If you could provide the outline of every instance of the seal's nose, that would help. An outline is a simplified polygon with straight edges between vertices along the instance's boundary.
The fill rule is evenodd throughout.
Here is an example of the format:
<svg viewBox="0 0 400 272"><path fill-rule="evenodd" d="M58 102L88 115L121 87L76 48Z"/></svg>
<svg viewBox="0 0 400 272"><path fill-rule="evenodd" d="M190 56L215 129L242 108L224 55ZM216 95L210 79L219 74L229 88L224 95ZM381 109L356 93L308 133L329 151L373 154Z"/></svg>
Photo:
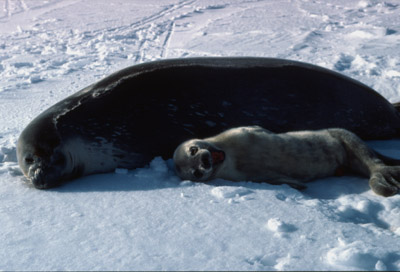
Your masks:
<svg viewBox="0 0 400 272"><path fill-rule="evenodd" d="M44 175L44 171L40 168L39 168L34 171L34 172L31 176L31 181L35 188L40 189L45 189L49 187L47 183Z"/></svg>
<svg viewBox="0 0 400 272"><path fill-rule="evenodd" d="M207 170L211 168L211 164L210 159L211 157L209 153L210 152L206 152L206 153L201 154L201 167L205 169L206 170Z"/></svg>

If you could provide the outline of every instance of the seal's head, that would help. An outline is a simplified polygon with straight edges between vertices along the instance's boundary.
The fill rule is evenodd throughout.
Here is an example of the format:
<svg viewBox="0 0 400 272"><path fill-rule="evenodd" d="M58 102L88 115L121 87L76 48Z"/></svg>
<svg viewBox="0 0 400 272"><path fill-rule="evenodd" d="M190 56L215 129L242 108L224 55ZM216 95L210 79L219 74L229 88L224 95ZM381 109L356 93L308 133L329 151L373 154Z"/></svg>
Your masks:
<svg viewBox="0 0 400 272"><path fill-rule="evenodd" d="M24 174L32 183L37 189L46 189L60 185L64 179L67 162L67 158L60 147L60 139L54 127L53 122L45 122L45 120L41 118L37 118L28 125L20 135L17 146L17 156L20 168Z"/></svg>
<svg viewBox="0 0 400 272"><path fill-rule="evenodd" d="M207 181L213 178L225 159L225 152L207 141L194 139L183 143L175 150L173 157L176 171L179 177L185 180L200 181Z"/></svg>

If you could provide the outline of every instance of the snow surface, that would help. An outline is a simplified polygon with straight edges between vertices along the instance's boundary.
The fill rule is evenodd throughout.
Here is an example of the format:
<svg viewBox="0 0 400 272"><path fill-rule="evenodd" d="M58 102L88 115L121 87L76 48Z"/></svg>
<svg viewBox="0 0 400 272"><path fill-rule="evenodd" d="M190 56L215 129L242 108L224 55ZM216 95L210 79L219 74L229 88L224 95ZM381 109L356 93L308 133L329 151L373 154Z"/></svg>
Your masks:
<svg viewBox="0 0 400 272"><path fill-rule="evenodd" d="M289 187L247 182L236 183L220 180L204 184L181 181L174 175L170 162L156 157L147 168L132 170L118 169L113 173L83 177L54 190L38 191L24 181L16 161L16 143L19 134L32 118L56 102L118 69L135 64L156 59L197 56L261 56L285 58L309 62L344 73L371 86L392 102L400 101L400 2L396 0L337 0L333 1L311 0L221 0L91 0L1 0L0 5L0 212L0 270L326 270L400 270L400 195L385 198L374 195L369 188L366 179L355 177L329 178L310 183L307 190L300 192ZM400 140L369 142L384 154L400 158Z"/></svg>

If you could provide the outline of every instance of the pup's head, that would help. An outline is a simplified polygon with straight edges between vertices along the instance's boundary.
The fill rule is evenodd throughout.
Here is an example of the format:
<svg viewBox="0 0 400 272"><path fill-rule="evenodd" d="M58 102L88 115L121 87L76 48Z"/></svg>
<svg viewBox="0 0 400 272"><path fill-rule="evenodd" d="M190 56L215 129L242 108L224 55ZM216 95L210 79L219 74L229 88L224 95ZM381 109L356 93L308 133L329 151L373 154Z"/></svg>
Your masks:
<svg viewBox="0 0 400 272"><path fill-rule="evenodd" d="M179 177L185 180L198 181L206 181L211 180L225 159L225 154L223 150L219 149L207 141L195 139L182 143L175 151L173 157L176 171Z"/></svg>

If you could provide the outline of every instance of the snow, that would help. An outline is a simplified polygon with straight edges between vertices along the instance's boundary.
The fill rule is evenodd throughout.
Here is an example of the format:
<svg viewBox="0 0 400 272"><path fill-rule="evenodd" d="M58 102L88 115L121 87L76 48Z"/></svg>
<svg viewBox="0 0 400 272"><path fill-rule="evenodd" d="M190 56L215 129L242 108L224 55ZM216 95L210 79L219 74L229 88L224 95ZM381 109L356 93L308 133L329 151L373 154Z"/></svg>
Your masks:
<svg viewBox="0 0 400 272"><path fill-rule="evenodd" d="M2 0L0 4L0 160L0 270L295 270L400 270L400 194L386 199L373 194L366 179L358 177L331 177L310 183L308 189L301 192L286 186L217 180L204 184L179 180L173 171L171 160L154 159L148 167L132 170L118 169L113 173L83 177L58 188L45 191L36 190L23 179L16 160L16 142L21 131L35 116L56 102L117 70L131 65L156 59L198 56L260 56L286 58L317 64L340 72L359 80L375 89L392 102L400 102L400 5L399 1L351 0L322 1L300 0L243 1L235 0L112 0ZM400 140L370 141L369 144L384 154L399 158Z"/></svg>

